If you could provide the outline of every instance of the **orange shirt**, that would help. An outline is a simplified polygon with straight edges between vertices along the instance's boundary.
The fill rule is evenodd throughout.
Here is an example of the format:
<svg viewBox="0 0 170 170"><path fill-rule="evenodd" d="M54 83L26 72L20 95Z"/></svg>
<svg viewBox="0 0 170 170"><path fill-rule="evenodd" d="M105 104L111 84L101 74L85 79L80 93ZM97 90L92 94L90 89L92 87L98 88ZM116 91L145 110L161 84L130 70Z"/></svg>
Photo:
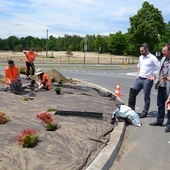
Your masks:
<svg viewBox="0 0 170 170"><path fill-rule="evenodd" d="M42 83L44 83L45 82L49 90L51 89L51 82L50 77L46 74L44 72L43 77L40 81Z"/></svg>
<svg viewBox="0 0 170 170"><path fill-rule="evenodd" d="M29 51L27 52L26 53L26 57L25 61L30 63L34 63L35 57L36 57L36 53L35 52L31 52Z"/></svg>
<svg viewBox="0 0 170 170"><path fill-rule="evenodd" d="M19 77L19 71L18 67L14 65L13 67L9 67L9 66L5 68L5 83L8 85L10 85L11 82L16 82Z"/></svg>

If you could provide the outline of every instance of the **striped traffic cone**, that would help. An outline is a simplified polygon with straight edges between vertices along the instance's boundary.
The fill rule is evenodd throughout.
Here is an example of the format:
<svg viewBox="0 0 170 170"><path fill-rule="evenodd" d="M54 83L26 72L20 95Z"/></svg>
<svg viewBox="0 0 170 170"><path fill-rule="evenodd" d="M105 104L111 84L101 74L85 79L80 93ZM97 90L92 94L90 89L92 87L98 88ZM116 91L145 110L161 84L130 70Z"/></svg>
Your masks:
<svg viewBox="0 0 170 170"><path fill-rule="evenodd" d="M121 96L120 89L120 84L119 81L116 87L115 94L118 98L119 97Z"/></svg>

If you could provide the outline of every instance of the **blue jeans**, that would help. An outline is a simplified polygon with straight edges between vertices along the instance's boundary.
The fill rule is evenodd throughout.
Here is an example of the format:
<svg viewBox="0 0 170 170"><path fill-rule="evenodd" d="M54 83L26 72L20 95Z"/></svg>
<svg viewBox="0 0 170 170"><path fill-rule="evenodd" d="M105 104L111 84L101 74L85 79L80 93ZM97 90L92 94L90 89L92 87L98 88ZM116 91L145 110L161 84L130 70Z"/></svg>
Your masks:
<svg viewBox="0 0 170 170"><path fill-rule="evenodd" d="M166 88L164 87L158 87L157 102L158 109L157 122L162 123L164 122L165 112L165 103L168 97ZM167 122L167 126L170 126L170 111L167 112L167 117L168 121Z"/></svg>
<svg viewBox="0 0 170 170"><path fill-rule="evenodd" d="M151 81L145 78L137 78L136 80L133 88L136 89L136 96L137 96L139 92L143 89L144 99L144 103L145 101L142 113L147 115L150 107L150 95L153 84L153 81Z"/></svg>

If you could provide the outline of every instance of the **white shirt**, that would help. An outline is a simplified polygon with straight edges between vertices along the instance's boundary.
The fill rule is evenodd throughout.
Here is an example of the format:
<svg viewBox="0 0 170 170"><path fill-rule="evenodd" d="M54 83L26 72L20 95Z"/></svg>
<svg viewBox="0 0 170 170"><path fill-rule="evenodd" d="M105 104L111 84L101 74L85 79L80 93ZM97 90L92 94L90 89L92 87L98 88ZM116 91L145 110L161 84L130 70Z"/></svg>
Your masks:
<svg viewBox="0 0 170 170"><path fill-rule="evenodd" d="M150 53L146 56L141 55L139 58L139 61L137 67L141 68L140 69L138 76L144 78L146 78L154 75L154 73L158 68L160 63L156 57L155 55L154 57L154 55Z"/></svg>

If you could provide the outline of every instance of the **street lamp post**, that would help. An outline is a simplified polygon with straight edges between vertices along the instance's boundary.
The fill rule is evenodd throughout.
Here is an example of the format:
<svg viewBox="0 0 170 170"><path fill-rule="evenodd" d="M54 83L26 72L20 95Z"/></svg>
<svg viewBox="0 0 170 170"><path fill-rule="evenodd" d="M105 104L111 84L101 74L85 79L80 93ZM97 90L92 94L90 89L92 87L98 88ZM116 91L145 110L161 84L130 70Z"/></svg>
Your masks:
<svg viewBox="0 0 170 170"><path fill-rule="evenodd" d="M87 46L87 37L85 37L84 40L84 67L85 69L85 65L86 59L85 61L86 56Z"/></svg>

